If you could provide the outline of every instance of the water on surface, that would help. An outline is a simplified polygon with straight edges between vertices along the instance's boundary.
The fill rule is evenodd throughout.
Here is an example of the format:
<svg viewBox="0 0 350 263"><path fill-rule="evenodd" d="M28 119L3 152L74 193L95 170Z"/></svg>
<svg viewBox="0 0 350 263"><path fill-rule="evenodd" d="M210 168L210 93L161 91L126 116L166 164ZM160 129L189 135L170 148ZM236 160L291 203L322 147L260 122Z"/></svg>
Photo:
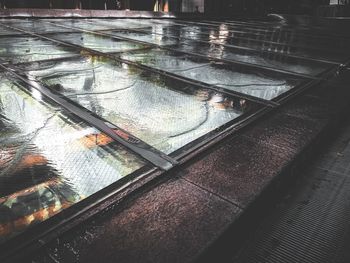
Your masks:
<svg viewBox="0 0 350 263"><path fill-rule="evenodd" d="M39 33L60 32L65 32L69 30L62 28L58 27L48 23L44 23L40 20L34 19L35 20L15 19L0 19L0 23L4 24L4 25L17 28L31 32L35 33ZM16 32L18 31L14 31L12 32Z"/></svg>
<svg viewBox="0 0 350 263"><path fill-rule="evenodd" d="M95 129L70 118L58 108L47 104L36 90L31 90L30 95L21 87L10 83L2 78L0 82L0 209L0 243L34 225L51 217L72 205L117 181L146 164L137 157Z"/></svg>
<svg viewBox="0 0 350 263"><path fill-rule="evenodd" d="M95 31L108 29L109 28L105 26L100 24L94 23L88 23L89 19L78 19L80 20L74 19L44 19L43 18L42 23L48 22L52 23L51 26L55 27L54 23L55 24L59 26L55 26L60 30L64 30L66 31L70 29L64 28L67 27L84 29L85 30L90 30ZM60 27L59 25L62 25L66 27L64 27Z"/></svg>
<svg viewBox="0 0 350 263"><path fill-rule="evenodd" d="M279 69L283 69L288 71L310 75L317 75L329 68L329 64L308 60L310 61L283 56L283 54L289 54L293 55L293 51L288 45L280 46L275 49L270 49L267 45L263 45L255 51L240 49L239 47L246 47L247 45L233 45L239 48L229 47L232 43L228 31L221 30L217 31L210 31L210 33L204 35L195 31L179 31L175 30L171 27L165 27L162 25L153 25L152 27L140 29L139 32L129 32L105 31L105 33L115 36L124 37L159 45L177 45L172 47L180 51L193 52L199 54L236 61L242 62ZM265 50L276 51L276 55L260 52L260 48Z"/></svg>
<svg viewBox="0 0 350 263"><path fill-rule="evenodd" d="M14 63L26 62L58 58L66 57L76 55L76 53L70 49L57 45L49 41L46 41L36 37L24 36L18 37L8 37L0 38L0 59Z"/></svg>
<svg viewBox="0 0 350 263"><path fill-rule="evenodd" d="M80 60L53 64L53 68L48 68L41 70L28 70L28 73L40 79L49 86L73 100L91 111L133 134L156 148L166 153L171 153L200 137L227 123L243 114L242 106L235 99L203 89L195 89L180 82L173 82L158 75L151 74L126 65L95 60L91 58L85 58ZM67 70L68 66L75 70Z"/></svg>
<svg viewBox="0 0 350 263"><path fill-rule="evenodd" d="M62 34L49 36L55 39L88 48L103 52L116 52L127 51L141 48L145 47L144 45L132 43L133 42L122 41L115 39L111 39L111 38L94 35L87 33L74 33L70 34Z"/></svg>
<svg viewBox="0 0 350 263"><path fill-rule="evenodd" d="M165 35L160 35L162 34L158 33L157 28L153 28L151 33L135 32L129 31L131 32L119 31L121 32L115 31L110 31L106 32L113 36L128 38L134 40L141 41L162 46L169 45L173 45L178 43L178 39L170 38Z"/></svg>
<svg viewBox="0 0 350 263"><path fill-rule="evenodd" d="M282 56L279 56L278 52L274 55L268 55L261 52L242 51L237 49L225 47L218 44L221 42L226 42L223 40L213 40L212 44L198 43L191 41L185 41L174 49L182 51L198 53L216 58L242 62L264 66L277 69L281 69L292 72L299 73L307 75L316 75L320 73L331 66L329 64L310 61L303 61L290 58ZM281 52L282 54L285 52Z"/></svg>
<svg viewBox="0 0 350 263"><path fill-rule="evenodd" d="M207 60L199 60L187 55L181 55L181 54L154 49L150 51L143 51L121 54L122 58L174 73L191 79L201 81L209 84L218 86L230 90L236 91L263 99L270 100L288 91L300 82L296 79L285 78L281 77L274 77L260 73L256 71L243 72L225 67L218 63L214 63Z"/></svg>

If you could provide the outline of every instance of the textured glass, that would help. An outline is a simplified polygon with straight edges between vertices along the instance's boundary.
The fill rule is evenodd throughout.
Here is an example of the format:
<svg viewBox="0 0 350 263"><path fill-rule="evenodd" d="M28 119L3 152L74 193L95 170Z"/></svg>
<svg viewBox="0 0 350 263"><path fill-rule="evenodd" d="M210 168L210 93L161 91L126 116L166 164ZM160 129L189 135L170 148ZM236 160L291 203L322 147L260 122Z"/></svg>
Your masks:
<svg viewBox="0 0 350 263"><path fill-rule="evenodd" d="M152 23L150 19L90 19L86 21L89 23L96 24L100 26L104 26L106 28L111 29L115 28L120 29L134 29L141 28L153 25L155 23Z"/></svg>
<svg viewBox="0 0 350 263"><path fill-rule="evenodd" d="M7 29L4 27L0 27L0 36L7 35L11 35L20 34L20 32L12 31L14 30ZM0 21L1 23L1 19Z"/></svg>
<svg viewBox="0 0 350 263"><path fill-rule="evenodd" d="M77 53L69 49L55 44L49 41L43 40L39 38L35 37L25 36L19 37L0 37L0 59L8 61L15 63L42 60L57 58L66 57L71 56Z"/></svg>
<svg viewBox="0 0 350 263"><path fill-rule="evenodd" d="M209 84L240 92L257 97L270 100L286 92L291 89L301 81L296 79L269 76L257 71L242 72L233 70L228 67L224 67L218 63L216 64L212 62L200 60L190 56L171 52L162 51L155 49L157 50L137 52L122 54L122 58L171 72L194 80L198 80Z"/></svg>
<svg viewBox="0 0 350 263"><path fill-rule="evenodd" d="M249 63L269 67L277 69L281 69L292 72L305 74L306 75L315 75L319 74L329 68L329 64L310 61L304 61L286 57L278 55L278 53L274 54L269 54L258 52L245 51L241 51L238 49L230 48L220 45L216 45L221 41L217 40L213 40L213 44L200 43L193 41L185 41L184 44L174 47L176 50L190 52L198 53L203 55L210 56L216 58L220 58L228 60Z"/></svg>
<svg viewBox="0 0 350 263"><path fill-rule="evenodd" d="M32 20L14 19L10 19L6 20L0 20L0 22L8 26L14 27L17 28L31 32L38 33L60 32L65 32L70 30L62 28L53 25L49 23L42 22L41 20L36 19Z"/></svg>
<svg viewBox="0 0 350 263"><path fill-rule="evenodd" d="M28 73L39 78L55 90L76 101L81 105L143 140L158 149L166 153L171 153L198 138L210 132L243 114L243 111L240 104L235 102L232 98L203 89L194 89L182 83L175 83L160 76L151 74L123 64L122 65L99 61L95 58L86 58L79 60L52 64L51 69L48 64L42 65L43 70L28 70Z"/></svg>
<svg viewBox="0 0 350 263"><path fill-rule="evenodd" d="M166 27L162 25L154 25L150 27L137 30L144 33L120 33L116 31L106 31L106 33L113 35L125 37L130 37L127 35L132 35L132 39L141 40L150 43L162 45L168 43L163 40L166 39L171 44L184 43L180 45L172 47L181 51L193 52L197 53L235 61L244 62L288 71L310 75L317 75L329 68L329 64L310 60L305 60L283 56L280 54L276 53L276 55L269 54L258 51L248 50L237 48L229 47L231 38L229 37L230 33L224 28L219 31L213 31L208 34L204 34L193 31L191 28L186 31L182 30L176 30L172 27ZM287 45L280 48L280 53L288 53L291 48ZM135 35L144 35L153 36L153 38L134 38ZM261 44L261 48L265 48L266 44ZM155 38L159 38L158 42L153 39Z"/></svg>
<svg viewBox="0 0 350 263"><path fill-rule="evenodd" d="M70 34L61 34L49 36L58 40L70 43L84 47L96 50L103 52L116 52L127 51L141 48L145 47L144 45L132 43L133 42L121 41L116 39L112 39L107 37L100 36L87 33L74 33Z"/></svg>
<svg viewBox="0 0 350 263"><path fill-rule="evenodd" d="M0 199L0 243L34 225L51 217L74 204L113 183L143 166L144 162L114 142L110 138L91 127L70 118L57 108L47 104L36 90L30 90L25 92L23 88L10 83L6 80L0 78Z"/></svg>
<svg viewBox="0 0 350 263"><path fill-rule="evenodd" d="M100 30L104 30L109 28L101 24L93 23L89 23L87 22L91 20L85 19L78 19L80 20L74 19L59 19L51 20L46 19L48 20L42 20L46 22L51 22L58 25L63 25L67 27L80 28L82 29L95 31Z"/></svg>
<svg viewBox="0 0 350 263"><path fill-rule="evenodd" d="M156 27L152 27L152 29L150 32L146 32L120 31L108 31L107 33L113 36L128 38L134 40L147 42L148 43L160 45L160 46L165 45L173 45L178 43L179 41L176 39L167 37L166 35L162 35L162 27L158 27L154 26Z"/></svg>

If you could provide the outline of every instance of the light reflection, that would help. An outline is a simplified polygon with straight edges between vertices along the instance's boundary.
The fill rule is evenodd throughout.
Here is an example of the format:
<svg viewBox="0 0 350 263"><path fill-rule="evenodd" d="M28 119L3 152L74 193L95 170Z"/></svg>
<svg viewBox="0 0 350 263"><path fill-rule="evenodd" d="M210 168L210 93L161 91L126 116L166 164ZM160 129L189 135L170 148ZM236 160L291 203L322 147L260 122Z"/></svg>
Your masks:
<svg viewBox="0 0 350 263"><path fill-rule="evenodd" d="M291 89L298 82L294 80L273 78L268 76L263 75L258 72L240 72L230 68L223 63L209 63L205 61L199 61L189 56L176 56L172 54L174 53L158 50L154 51L142 51L122 55L122 58L137 62L155 68L168 71L184 77L203 82L208 84L218 86L227 89L236 91L253 96L270 100L278 96ZM228 52L223 50L223 55L227 56ZM196 48L194 46L190 48Z"/></svg>
<svg viewBox="0 0 350 263"><path fill-rule="evenodd" d="M229 30L227 26L228 25L222 24L219 27L219 31L217 31L211 30L209 35L210 51L209 49L210 54L217 58L223 58L225 49L225 44L227 44L227 42L229 35Z"/></svg>
<svg viewBox="0 0 350 263"><path fill-rule="evenodd" d="M0 242L20 233L28 227L51 217L79 201L93 194L143 166L144 162L128 152L123 148L115 145L111 139L93 128L75 123L47 104L34 88L31 93L32 98L20 88L3 80L0 85L0 126L6 125L0 130L1 137L0 166Z"/></svg>
<svg viewBox="0 0 350 263"><path fill-rule="evenodd" d="M197 97L194 92L188 93L178 90L177 84L167 81L161 76L145 74L140 70L123 64L119 65L96 61L92 62L88 59L68 63L74 69L71 74L60 75L58 72L67 67L67 63L60 63L49 69L41 71L37 70L30 72L45 81L47 85L54 87L58 85L63 87L57 91L74 100L84 107L106 119L117 126L125 130L165 153L171 153L189 143L239 116L242 112L232 107L233 103L225 103L228 99L211 103L212 94L207 94L207 100L202 95ZM92 79L90 68L96 68ZM56 77L51 75L56 72Z"/></svg>
<svg viewBox="0 0 350 263"><path fill-rule="evenodd" d="M38 102L42 101L42 97L41 93L37 90L36 89L32 89L31 92L32 96L38 101L40 101Z"/></svg>

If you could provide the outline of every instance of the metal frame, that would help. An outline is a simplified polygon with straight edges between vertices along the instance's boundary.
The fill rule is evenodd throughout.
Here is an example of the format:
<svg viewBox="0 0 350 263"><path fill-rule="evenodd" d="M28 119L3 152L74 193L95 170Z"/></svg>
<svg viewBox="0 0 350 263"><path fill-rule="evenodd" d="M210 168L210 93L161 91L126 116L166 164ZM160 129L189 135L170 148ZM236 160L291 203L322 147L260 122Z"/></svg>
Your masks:
<svg viewBox="0 0 350 263"><path fill-rule="evenodd" d="M74 103L74 102L55 93L38 81L20 73L14 68L8 65L0 64L0 68L1 68L26 84L39 91L43 95L59 105L63 108L77 116L86 122L104 133L133 152L140 156L144 159L155 165L159 168L166 171L171 169L178 162L168 156L122 129L96 116Z"/></svg>

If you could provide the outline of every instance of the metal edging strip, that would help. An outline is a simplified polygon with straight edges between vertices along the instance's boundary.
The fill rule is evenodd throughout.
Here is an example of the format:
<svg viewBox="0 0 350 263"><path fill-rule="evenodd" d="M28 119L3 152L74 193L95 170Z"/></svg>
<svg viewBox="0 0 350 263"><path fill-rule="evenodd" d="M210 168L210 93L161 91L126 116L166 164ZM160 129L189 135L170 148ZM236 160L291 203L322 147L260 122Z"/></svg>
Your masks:
<svg viewBox="0 0 350 263"><path fill-rule="evenodd" d="M175 165L178 163L176 160L159 151L141 140L118 127L105 122L99 118L96 117L87 111L71 103L66 99L61 96L54 93L49 89L34 79L22 75L8 65L4 65L0 63L0 68L11 74L11 75L37 90L42 94L70 112L74 114L89 124L96 128L127 148L164 171L168 171Z"/></svg>

